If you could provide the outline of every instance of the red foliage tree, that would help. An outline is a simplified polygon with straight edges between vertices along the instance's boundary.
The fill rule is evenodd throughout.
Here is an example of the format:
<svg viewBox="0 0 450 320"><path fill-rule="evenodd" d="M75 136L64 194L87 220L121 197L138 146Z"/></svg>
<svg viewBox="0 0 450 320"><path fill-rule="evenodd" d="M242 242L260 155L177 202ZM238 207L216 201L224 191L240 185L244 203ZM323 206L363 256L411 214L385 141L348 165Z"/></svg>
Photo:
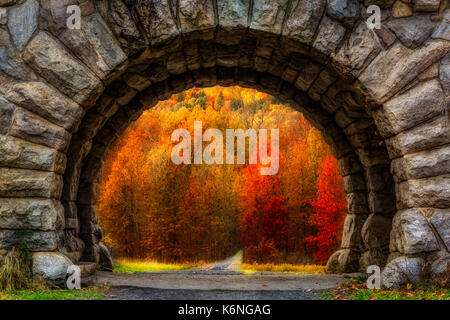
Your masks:
<svg viewBox="0 0 450 320"><path fill-rule="evenodd" d="M319 172L317 197L312 203L315 213L311 217L309 223L317 229L316 235L306 238L307 245L315 247L314 258L318 263L325 263L329 257L338 247L342 237L342 229L346 213L346 205L345 196L342 179L338 171L337 162L335 158L328 156L323 162Z"/></svg>

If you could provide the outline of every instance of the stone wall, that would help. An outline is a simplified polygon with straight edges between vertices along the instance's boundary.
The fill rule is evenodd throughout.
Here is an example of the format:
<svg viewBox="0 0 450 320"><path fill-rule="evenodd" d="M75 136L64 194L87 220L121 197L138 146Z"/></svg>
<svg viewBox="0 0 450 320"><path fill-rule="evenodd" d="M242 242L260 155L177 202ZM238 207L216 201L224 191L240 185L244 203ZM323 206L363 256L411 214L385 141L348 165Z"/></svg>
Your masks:
<svg viewBox="0 0 450 320"><path fill-rule="evenodd" d="M144 110L175 93L194 87L239 85L264 91L292 104L316 126L333 148L344 179L349 214L345 222L342 248L331 257L328 266L345 272L361 270L372 264L386 266L383 273L385 286L391 288L409 279L418 280L425 265L427 272L439 275L450 260L450 138L448 111L450 103L450 11L446 0L415 0L411 1L371 0L107 0L0 0L0 255L19 243L25 243L30 250L36 252L36 271L46 255L54 261L56 251L74 261L91 261L107 268L112 267L108 251L101 242L102 232L98 225L94 206L98 191L98 178L108 149L132 121L136 120ZM382 29L369 30L365 22L370 3L382 7ZM66 6L78 4L82 15L81 30L68 30ZM17 230L32 230L24 237L17 237Z"/></svg>

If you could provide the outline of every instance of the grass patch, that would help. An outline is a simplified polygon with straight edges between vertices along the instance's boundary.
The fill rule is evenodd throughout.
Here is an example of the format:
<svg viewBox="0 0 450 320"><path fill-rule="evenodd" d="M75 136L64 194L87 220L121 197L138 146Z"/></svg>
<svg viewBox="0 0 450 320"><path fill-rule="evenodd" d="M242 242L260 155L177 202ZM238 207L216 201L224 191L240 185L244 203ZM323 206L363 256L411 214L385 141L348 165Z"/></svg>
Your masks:
<svg viewBox="0 0 450 320"><path fill-rule="evenodd" d="M325 266L321 265L305 265L283 264L247 264L243 263L241 266L241 270L248 273L259 272L273 272L286 273L309 274L318 274L325 273Z"/></svg>
<svg viewBox="0 0 450 320"><path fill-rule="evenodd" d="M417 284L418 285L410 284L406 285L405 287L399 290L369 290L366 286L364 277L354 278L342 284L336 289L330 292L325 293L321 295L323 299L346 300L450 300L450 288L441 286L433 283Z"/></svg>
<svg viewBox="0 0 450 320"><path fill-rule="evenodd" d="M193 268L196 266L193 264L171 264L161 263L153 261L148 261L125 259L121 259L114 262L114 272L119 273L127 273L125 274L140 272L158 272L165 271L188 270Z"/></svg>
<svg viewBox="0 0 450 320"><path fill-rule="evenodd" d="M13 247L8 253L0 267L0 290L10 291L30 288L34 288L36 284L32 278L30 264L29 260L24 252L18 251Z"/></svg>
<svg viewBox="0 0 450 320"><path fill-rule="evenodd" d="M6 292L0 292L0 300L102 300L104 297L104 289L99 287L90 287L79 290L53 290L49 289L25 290L14 290Z"/></svg>

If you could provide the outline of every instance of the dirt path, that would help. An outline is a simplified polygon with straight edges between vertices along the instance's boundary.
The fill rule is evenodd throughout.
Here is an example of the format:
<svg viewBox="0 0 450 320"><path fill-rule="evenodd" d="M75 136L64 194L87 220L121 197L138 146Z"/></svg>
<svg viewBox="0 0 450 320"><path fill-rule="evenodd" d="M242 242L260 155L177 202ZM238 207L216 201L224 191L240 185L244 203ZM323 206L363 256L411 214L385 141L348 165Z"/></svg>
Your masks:
<svg viewBox="0 0 450 320"><path fill-rule="evenodd" d="M305 300L320 299L319 293L336 287L347 279L342 275L314 274L277 273L267 272L246 273L239 271L242 260L242 252L238 252L233 256L222 261L201 266L194 270L125 274L106 272L97 272L95 276L89 279L89 283L98 285L107 284L112 290L106 295L106 299L157 300L266 300L272 299L289 300Z"/></svg>
<svg viewBox="0 0 450 320"><path fill-rule="evenodd" d="M94 284L106 284L112 288L112 292L106 296L112 299L178 299L182 300L189 299L309 299L319 299L317 293L334 288L346 280L343 275L331 275L323 274L315 275L307 274L261 273L246 274L239 272L206 270L208 271L179 271L156 273L121 274L106 272L98 272L90 282Z"/></svg>
<svg viewBox="0 0 450 320"><path fill-rule="evenodd" d="M210 264L205 265L200 267L199 270L221 271L239 271L242 263L242 255L243 255L242 251L239 251L233 256L225 260Z"/></svg>

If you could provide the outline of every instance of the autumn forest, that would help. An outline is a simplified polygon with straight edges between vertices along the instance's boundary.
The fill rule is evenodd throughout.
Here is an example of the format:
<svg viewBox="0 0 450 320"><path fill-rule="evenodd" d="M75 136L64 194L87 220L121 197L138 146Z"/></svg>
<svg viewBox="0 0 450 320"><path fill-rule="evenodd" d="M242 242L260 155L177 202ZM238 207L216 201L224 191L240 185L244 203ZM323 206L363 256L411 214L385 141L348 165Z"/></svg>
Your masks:
<svg viewBox="0 0 450 320"><path fill-rule="evenodd" d="M104 241L111 247L115 257L150 259L163 262L216 261L226 258L242 249L244 261L250 263L286 263L295 264L324 263L340 244L343 223L347 208L342 179L338 172L337 162L321 135L301 114L270 95L238 87L214 87L202 89L194 89L177 94L148 110L128 128L109 154L102 177L97 207L100 223L104 231ZM176 142L171 141L171 134L177 127L192 130L194 121L202 121L203 129L216 128L224 132L228 129L279 129L279 172L275 175L260 175L259 164L222 165L212 164L175 165L171 160L171 151Z"/></svg>

